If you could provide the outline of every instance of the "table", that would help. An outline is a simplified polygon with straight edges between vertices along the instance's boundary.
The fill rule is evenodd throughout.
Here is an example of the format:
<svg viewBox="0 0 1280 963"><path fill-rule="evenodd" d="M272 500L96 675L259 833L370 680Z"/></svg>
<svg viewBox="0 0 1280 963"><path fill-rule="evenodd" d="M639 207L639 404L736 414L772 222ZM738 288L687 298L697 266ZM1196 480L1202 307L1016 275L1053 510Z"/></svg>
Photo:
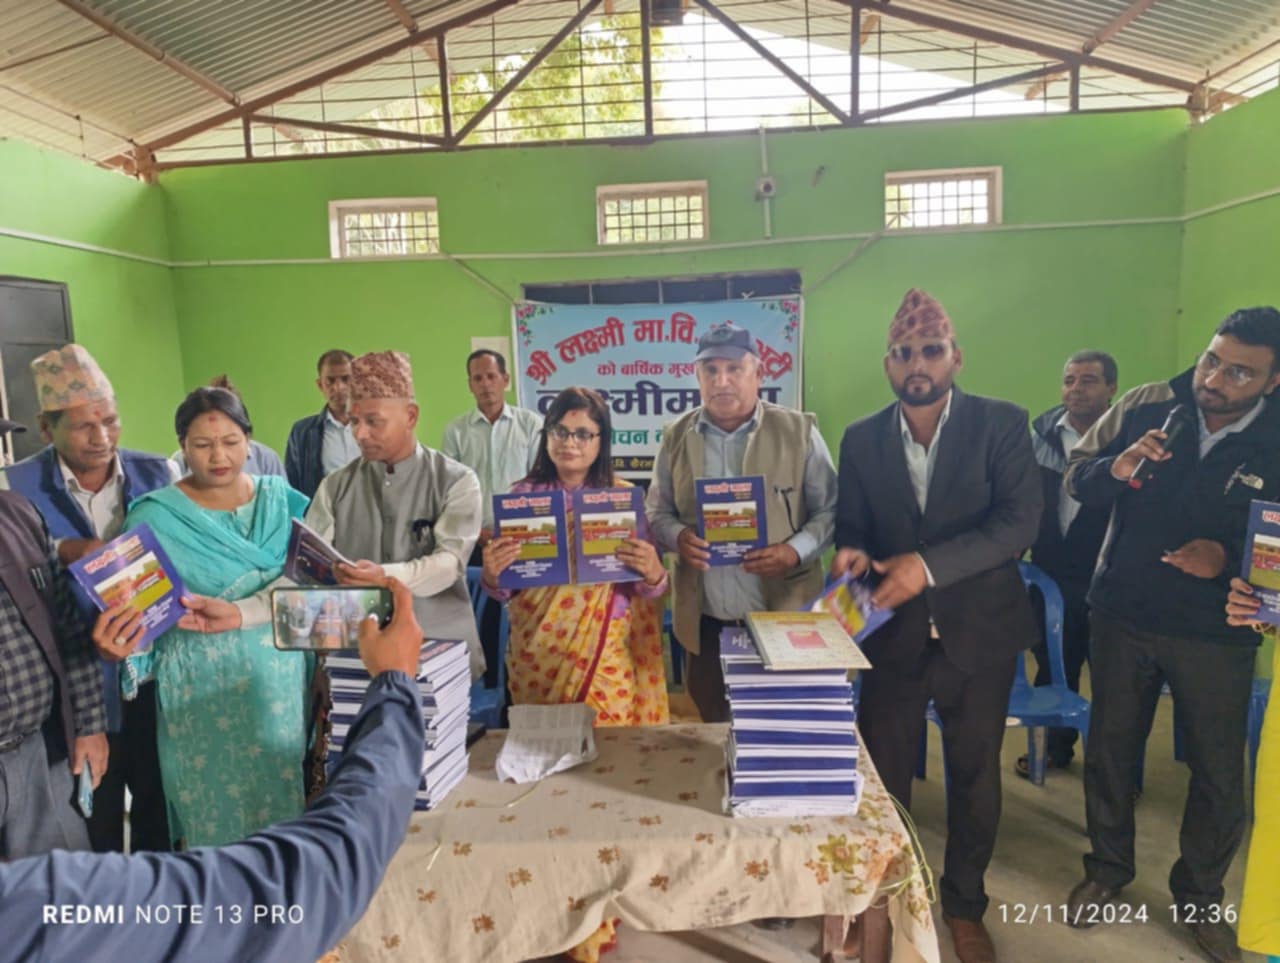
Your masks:
<svg viewBox="0 0 1280 963"><path fill-rule="evenodd" d="M361 922L338 944L336 957L345 963L373 960L517 961L560 952L586 939L608 914L627 927L657 931L699 930L768 917L857 916L874 903L884 907L893 926L893 960L938 963L938 945L928 901L906 830L871 763L863 755L864 796L857 816L795 819L740 819L723 815L725 725L677 725L661 727L596 730L597 760L527 786L498 782L493 765L504 735L494 731L472 746L469 775L436 812L414 814L406 837Z"/></svg>

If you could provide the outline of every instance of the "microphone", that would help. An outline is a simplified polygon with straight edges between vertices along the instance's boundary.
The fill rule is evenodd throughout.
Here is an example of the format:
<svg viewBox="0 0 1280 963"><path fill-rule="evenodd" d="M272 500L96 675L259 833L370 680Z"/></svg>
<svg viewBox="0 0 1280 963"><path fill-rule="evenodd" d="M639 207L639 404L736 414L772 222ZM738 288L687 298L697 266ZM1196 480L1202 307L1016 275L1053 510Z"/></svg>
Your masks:
<svg viewBox="0 0 1280 963"><path fill-rule="evenodd" d="M1171 451L1174 443L1189 422L1188 411L1185 405L1177 404L1170 412L1160 430L1166 435L1166 439L1160 444L1165 451ZM1140 490L1161 462L1153 461L1143 457L1128 481L1128 485L1135 490Z"/></svg>

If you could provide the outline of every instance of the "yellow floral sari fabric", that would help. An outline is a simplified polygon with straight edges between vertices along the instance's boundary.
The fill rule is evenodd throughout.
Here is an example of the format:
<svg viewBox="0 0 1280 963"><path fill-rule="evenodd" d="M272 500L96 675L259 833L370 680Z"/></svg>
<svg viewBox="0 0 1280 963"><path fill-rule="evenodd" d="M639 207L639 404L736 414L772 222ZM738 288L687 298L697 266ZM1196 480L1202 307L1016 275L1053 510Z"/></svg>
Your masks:
<svg viewBox="0 0 1280 963"><path fill-rule="evenodd" d="M1275 680L1280 676L1280 643L1274 644L1271 692L1263 725L1254 790L1255 816L1247 862L1238 942L1241 948L1280 958L1280 700L1280 688Z"/></svg>
<svg viewBox="0 0 1280 963"><path fill-rule="evenodd" d="M584 584L526 589L516 594L509 603L510 636L507 657L508 682L513 704L547 704L584 702L596 710L597 726L660 725L670 721L661 638L660 601L626 596L618 584Z"/></svg>

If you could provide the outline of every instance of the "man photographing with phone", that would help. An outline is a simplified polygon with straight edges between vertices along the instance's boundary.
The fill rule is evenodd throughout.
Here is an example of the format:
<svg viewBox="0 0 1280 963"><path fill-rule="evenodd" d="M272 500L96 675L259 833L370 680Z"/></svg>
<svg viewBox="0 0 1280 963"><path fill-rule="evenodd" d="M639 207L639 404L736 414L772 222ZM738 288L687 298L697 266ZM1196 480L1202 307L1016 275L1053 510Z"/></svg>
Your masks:
<svg viewBox="0 0 1280 963"><path fill-rule="evenodd" d="M1067 491L1085 505L1111 509L1110 524L1090 587L1092 703L1084 772L1087 823L1093 851L1084 858L1086 876L1070 893L1067 920L1082 928L1100 919L1098 911L1135 878L1134 776L1137 758L1151 728L1151 708L1167 679L1185 739L1191 775L1180 837L1180 856L1168 877L1179 920L1190 924L1200 948L1215 961L1239 960L1234 932L1223 918L1223 879L1244 833L1244 743L1257 637L1248 627L1229 627L1222 618L1230 577L1239 572L1251 501L1280 496L1280 408L1273 393L1280 382L1280 310L1261 307L1236 311L1223 321L1193 368L1167 381L1133 388L1095 424L1072 452L1065 479ZM1184 429L1170 414L1185 408ZM1140 470L1147 476L1137 488L1130 482Z"/></svg>
<svg viewBox="0 0 1280 963"><path fill-rule="evenodd" d="M359 652L372 680L330 784L302 816L274 825L238 843L180 853L98 854L61 851L0 865L0 932L5 933L5 950L16 959L208 959L299 960L320 958L359 920L404 836L420 776L425 737L418 692L414 682L423 634L414 616L412 595L402 583L388 578L379 583L392 591L394 612L388 627L380 630L373 616L361 623ZM121 606L100 615L93 636L100 651L131 652L141 634L140 614ZM169 922L135 926L135 912L167 907Z"/></svg>

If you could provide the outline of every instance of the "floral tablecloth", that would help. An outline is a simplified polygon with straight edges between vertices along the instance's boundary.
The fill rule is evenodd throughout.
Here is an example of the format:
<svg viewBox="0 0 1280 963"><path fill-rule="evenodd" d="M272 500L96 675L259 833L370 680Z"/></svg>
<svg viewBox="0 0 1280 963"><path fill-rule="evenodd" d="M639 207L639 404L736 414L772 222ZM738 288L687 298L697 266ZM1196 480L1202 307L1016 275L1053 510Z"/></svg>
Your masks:
<svg viewBox="0 0 1280 963"><path fill-rule="evenodd" d="M723 815L725 725L677 725L664 727L597 730L598 759L526 787L497 781L493 764L504 734L491 732L472 748L469 775L436 812L414 814L408 834L363 919L337 947L343 963L384 960L504 963L557 953L583 941L606 916L621 918L624 927L661 931L696 930L773 916L855 915L886 898L894 931L893 960L938 962L938 945L926 893L905 829L874 769L863 756L864 796L857 816L796 819L740 819Z"/></svg>

